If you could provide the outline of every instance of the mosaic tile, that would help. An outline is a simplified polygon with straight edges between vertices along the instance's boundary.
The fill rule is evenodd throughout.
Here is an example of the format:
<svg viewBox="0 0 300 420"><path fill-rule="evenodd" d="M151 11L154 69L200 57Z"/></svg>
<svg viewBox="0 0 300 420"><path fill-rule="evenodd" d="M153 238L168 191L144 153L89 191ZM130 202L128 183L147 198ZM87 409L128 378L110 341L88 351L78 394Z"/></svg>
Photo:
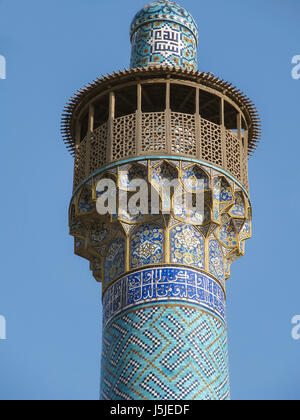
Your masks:
<svg viewBox="0 0 300 420"><path fill-rule="evenodd" d="M171 263L178 263L189 266L193 266L199 268L204 268L204 256L205 250L204 243L204 239L200 232L196 228L192 226L182 224L175 227L171 229Z"/></svg>
<svg viewBox="0 0 300 420"><path fill-rule="evenodd" d="M184 68L190 70L197 70L197 47L198 35L197 26L191 15L184 9L175 3L162 1L157 1L143 8L135 17L132 23L131 30L132 53L131 56L131 67L143 67L151 65L166 65Z"/></svg>
<svg viewBox="0 0 300 420"><path fill-rule="evenodd" d="M249 237L251 234L251 227L249 219L247 219L241 231L240 237L243 238L249 238Z"/></svg>
<svg viewBox="0 0 300 420"><path fill-rule="evenodd" d="M214 179L214 184L213 189L214 199L219 201L221 203L228 203L232 201L233 201L233 195L232 190L229 183L226 181L225 177L217 177L215 178Z"/></svg>
<svg viewBox="0 0 300 420"><path fill-rule="evenodd" d="M95 204L92 199L92 194L91 190L87 187L84 187L81 194L80 195L78 206L78 212L79 214L92 212L95 208Z"/></svg>
<svg viewBox="0 0 300 420"><path fill-rule="evenodd" d="M132 189L132 184L131 186L132 181L141 179L147 181L148 177L147 169L145 166L139 165L131 165L129 166L121 167L119 171L119 188L123 189L128 190Z"/></svg>
<svg viewBox="0 0 300 420"><path fill-rule="evenodd" d="M232 220L231 220L228 222L220 228L220 241L224 243L224 244L228 246L233 247L237 245L237 235Z"/></svg>
<svg viewBox="0 0 300 420"><path fill-rule="evenodd" d="M199 166L195 165L194 166L187 168L183 170L182 178L183 184L187 189L188 191L193 192L197 192L207 190L209 189L209 177Z"/></svg>
<svg viewBox="0 0 300 420"><path fill-rule="evenodd" d="M235 200L233 208L230 211L231 216L244 217L246 216L246 210L245 203L243 195L244 194L240 191L235 193Z"/></svg>
<svg viewBox="0 0 300 420"><path fill-rule="evenodd" d="M228 350L226 326L221 320L210 313L190 305L180 306L174 303L157 306L148 306L128 311L116 318L104 329L103 336L101 392L101 399L108 400L228 400L230 396L228 369Z"/></svg>
<svg viewBox="0 0 300 420"><path fill-rule="evenodd" d="M226 317L225 300L224 292L220 285L210 276L195 270L169 266L157 268L144 269L125 276L121 278L111 285L105 292L103 300L103 314L104 324L106 324L116 315L127 308L150 302L168 301L171 300L190 303L195 303L216 313L219 317L225 321Z"/></svg>
<svg viewBox="0 0 300 420"><path fill-rule="evenodd" d="M125 238L117 238L112 241L109 247L107 255L105 259L105 283L104 281L105 286L109 284L119 276L125 271Z"/></svg>
<svg viewBox="0 0 300 420"><path fill-rule="evenodd" d="M214 275L220 281L223 286L225 286L225 274L224 259L221 246L217 240L214 239L209 241L209 269L210 273Z"/></svg>
<svg viewBox="0 0 300 420"><path fill-rule="evenodd" d="M103 242L104 241L108 240L109 237L111 232L109 227L105 227L103 226L100 228L91 230L90 235L90 240L91 244L96 244L96 245Z"/></svg>
<svg viewBox="0 0 300 420"><path fill-rule="evenodd" d="M77 237L75 237L75 248L76 250L82 247L84 243L82 239Z"/></svg>
<svg viewBox="0 0 300 420"><path fill-rule="evenodd" d="M145 224L140 227L132 234L131 243L131 249L130 253L131 257L131 268L136 268L145 265L162 263L164 260L164 233L163 229L155 225L151 224Z"/></svg>

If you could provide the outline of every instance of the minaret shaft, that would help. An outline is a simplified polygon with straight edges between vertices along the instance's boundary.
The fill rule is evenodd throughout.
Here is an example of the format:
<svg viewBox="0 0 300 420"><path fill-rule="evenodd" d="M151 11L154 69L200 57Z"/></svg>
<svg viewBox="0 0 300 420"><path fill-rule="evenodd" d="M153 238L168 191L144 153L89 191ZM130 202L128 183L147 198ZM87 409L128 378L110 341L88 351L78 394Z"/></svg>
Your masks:
<svg viewBox="0 0 300 420"><path fill-rule="evenodd" d="M99 79L78 93L66 108L63 123L65 141L75 154L74 189L69 212L71 234L75 239L75 253L88 260L94 276L103 285L103 337L101 387L101 398L109 400L225 400L230 398L229 385L225 282L230 276L230 265L245 253L245 241L251 237L251 209L248 178L248 154L254 150L259 134L259 118L249 99L227 82L197 71L198 28L192 16L175 2L158 0L145 7L136 15L131 26L132 53L130 70ZM133 212L130 206L137 193L142 194L138 204L146 203L146 211ZM113 212L101 213L104 202L113 203ZM133 182L143 183L139 190L132 187ZM200 196L202 208L194 206ZM108 191L101 187L104 183L109 184ZM167 188L171 195L166 199ZM186 197L192 201L187 205Z"/></svg>

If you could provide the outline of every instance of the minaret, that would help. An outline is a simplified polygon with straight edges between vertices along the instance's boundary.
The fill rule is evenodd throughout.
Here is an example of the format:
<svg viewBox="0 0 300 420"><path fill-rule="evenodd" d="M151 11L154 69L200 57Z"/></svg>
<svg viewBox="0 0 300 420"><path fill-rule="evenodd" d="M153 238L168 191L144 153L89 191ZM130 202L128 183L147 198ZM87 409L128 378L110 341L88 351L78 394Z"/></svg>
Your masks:
<svg viewBox="0 0 300 420"><path fill-rule="evenodd" d="M75 240L75 253L89 261L94 277L103 285L103 333L101 387L101 398L108 400L226 400L230 398L226 315L226 281L229 277L231 264L245 253L245 240L251 237L251 208L249 193L247 161L259 138L259 119L252 103L243 93L227 82L197 70L198 29L195 21L185 9L170 1L155 1L145 7L135 16L130 29L132 52L130 69L102 77L78 92L66 107L63 120L63 130L66 143L75 157L74 188L69 211L70 231ZM117 193L131 192L131 180L145 180L150 191L156 192L160 206L157 214L131 213L118 205L114 214L100 215L96 202L102 196L97 186L105 178L115 183ZM176 199L179 190L172 190L171 212L164 212L165 205L162 193L166 181L179 180L183 192L204 196L204 208L202 214L178 207Z"/></svg>

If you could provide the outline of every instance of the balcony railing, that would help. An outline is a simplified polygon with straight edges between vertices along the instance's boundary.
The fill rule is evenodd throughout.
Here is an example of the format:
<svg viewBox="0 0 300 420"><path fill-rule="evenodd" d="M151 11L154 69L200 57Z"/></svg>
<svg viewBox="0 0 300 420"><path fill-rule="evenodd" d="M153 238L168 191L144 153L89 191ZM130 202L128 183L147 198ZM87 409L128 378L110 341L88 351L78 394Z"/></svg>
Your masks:
<svg viewBox="0 0 300 420"><path fill-rule="evenodd" d="M75 164L74 189L91 174L108 164L128 158L155 155L167 155L188 157L200 160L221 168L229 173L248 190L247 147L247 132L239 134L227 129L223 126L219 125L204 119L199 115L195 115L173 112L167 110L163 112L146 113L138 112L108 121L86 136L82 142L76 147Z"/></svg>

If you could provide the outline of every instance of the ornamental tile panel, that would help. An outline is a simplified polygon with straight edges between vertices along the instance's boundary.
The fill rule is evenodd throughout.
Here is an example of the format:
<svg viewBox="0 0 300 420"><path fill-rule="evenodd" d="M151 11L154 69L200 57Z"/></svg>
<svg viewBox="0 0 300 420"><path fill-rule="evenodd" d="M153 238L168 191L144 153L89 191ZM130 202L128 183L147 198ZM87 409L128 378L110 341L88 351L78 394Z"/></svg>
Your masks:
<svg viewBox="0 0 300 420"><path fill-rule="evenodd" d="M103 308L104 326L115 316L119 313L131 307L146 303L167 301L171 300L197 304L212 311L225 321L226 317L225 300L225 295L221 286L210 276L196 270L169 266L164 267L144 269L125 276L121 278L114 283L105 291L103 299Z"/></svg>
<svg viewBox="0 0 300 420"><path fill-rule="evenodd" d="M196 228L192 226L180 224L171 229L171 263L179 263L188 266L192 266L203 269L204 267L204 256L205 250L204 243L204 239L200 232Z"/></svg>

